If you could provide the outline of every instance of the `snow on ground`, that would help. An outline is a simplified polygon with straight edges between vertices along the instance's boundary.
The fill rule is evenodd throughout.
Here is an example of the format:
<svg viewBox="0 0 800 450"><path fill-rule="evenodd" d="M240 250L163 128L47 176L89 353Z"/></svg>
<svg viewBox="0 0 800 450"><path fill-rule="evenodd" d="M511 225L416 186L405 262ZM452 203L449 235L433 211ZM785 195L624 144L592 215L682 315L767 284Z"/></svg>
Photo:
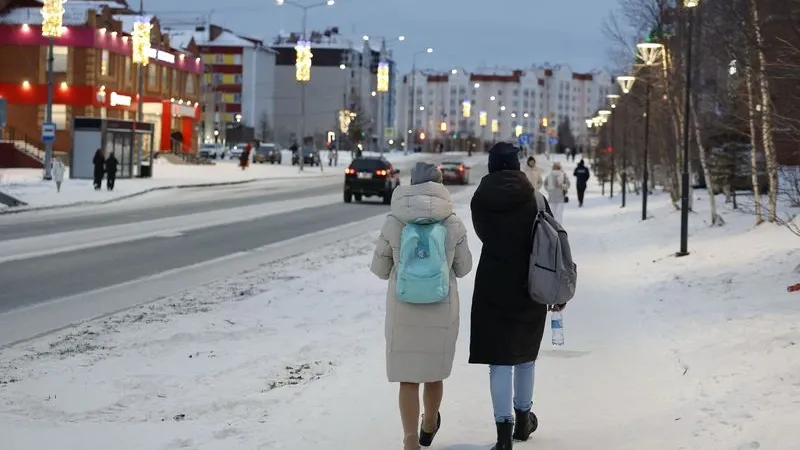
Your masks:
<svg viewBox="0 0 800 450"><path fill-rule="evenodd" d="M401 448L400 424L396 406L396 387L385 380L383 322L386 284L367 272L375 234L332 245L138 308L0 351L0 430L6 450L50 448L89 449L348 449ZM688 258L673 258L679 242L679 215L662 194L652 197L652 221L639 222L638 197L630 196L630 208L621 210L617 199L600 198L595 189L582 210L570 203L565 216L580 274L578 294L565 313L566 348L552 349L548 330L538 364L535 406L541 425L531 442L514 447L556 450L673 450L677 449L786 450L800 449L800 358L800 293L787 293L786 286L799 282L800 239L772 224L752 229L752 217L723 208L727 226L708 229L702 219L707 203L700 195L692 219ZM494 438L486 367L467 365L470 303L475 272L459 282L462 305L462 325L454 372L446 383L442 429L432 448L454 450L487 450ZM457 212L466 220L476 264L481 247L471 228L466 197Z"/></svg>
<svg viewBox="0 0 800 450"><path fill-rule="evenodd" d="M56 192L55 181L42 181L42 171L38 169L0 169L0 190L27 203L31 207L43 207L76 204L106 202L139 194L156 189L182 186L235 183L244 183L257 180L275 180L299 178L328 178L341 176L341 168L346 166L351 160L348 152L340 152L339 168L327 167L327 153L320 155L325 165L321 171L319 167L306 167L304 171L299 171L297 166L291 166L291 154L283 155L283 165L253 164L246 170L242 171L235 160L218 161L216 165L189 165L173 164L163 159L156 160L152 179L117 179L114 192L109 192L105 187L105 180L101 191L95 191L92 186L92 180L70 180L67 170L60 194ZM424 158L423 154L415 154L405 155L401 152L386 153L387 158L394 162L412 161Z"/></svg>

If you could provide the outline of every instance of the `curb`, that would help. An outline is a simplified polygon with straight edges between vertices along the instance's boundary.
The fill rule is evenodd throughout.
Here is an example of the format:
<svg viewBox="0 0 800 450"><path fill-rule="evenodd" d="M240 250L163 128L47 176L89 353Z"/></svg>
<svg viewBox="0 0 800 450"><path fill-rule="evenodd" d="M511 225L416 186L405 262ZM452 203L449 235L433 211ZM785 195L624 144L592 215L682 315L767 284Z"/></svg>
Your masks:
<svg viewBox="0 0 800 450"><path fill-rule="evenodd" d="M219 182L158 186L146 189L111 199L95 201L84 201L57 205L25 207L9 207L4 209L0 209L0 216L4 215L17 214L28 212L53 210L70 208L72 207L106 205L141 196L149 193L161 191L213 187L243 185L263 181L284 180L299 179L321 178L317 176L306 176L304 177L288 177L262 178L224 182ZM323 175L322 177L327 177L327 175Z"/></svg>

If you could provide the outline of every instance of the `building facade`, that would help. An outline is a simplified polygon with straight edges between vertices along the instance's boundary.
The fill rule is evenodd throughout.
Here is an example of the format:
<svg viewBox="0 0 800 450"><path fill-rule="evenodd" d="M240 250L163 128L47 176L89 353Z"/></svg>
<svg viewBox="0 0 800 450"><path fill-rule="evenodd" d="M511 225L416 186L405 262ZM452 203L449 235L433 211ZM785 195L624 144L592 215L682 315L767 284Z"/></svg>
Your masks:
<svg viewBox="0 0 800 450"><path fill-rule="evenodd" d="M74 117L84 116L135 120L137 113L138 87L137 68L131 60L131 34L134 17L124 4L111 1L105 4L98 2L65 3L64 34L55 40L53 65L54 89L52 116L58 130L53 146L54 152L65 154L71 150L71 124ZM33 150L34 157L40 158L44 145L41 138L47 100L47 66L48 38L42 37L40 8L10 1L0 19L0 59L14 63L0 65L0 96L7 101L7 136ZM146 153L155 150L174 150L189 152L197 148L200 90L200 76L203 70L202 62L192 51L176 51L170 48L169 37L161 33L158 21L154 19L151 34L153 45L150 52L150 64L144 68L143 114L145 121L155 124L154 149L147 144Z"/></svg>
<svg viewBox="0 0 800 450"><path fill-rule="evenodd" d="M518 132L530 133L541 143L557 136L556 131L561 122L568 119L573 135L579 143L589 135L584 120L606 105L606 95L613 91L612 76L602 71L583 74L574 72L566 65L531 67L526 70L468 72L462 69L454 69L445 73L432 73L420 72L403 76L395 121L398 130L403 130L417 146L432 140L439 142L460 139L476 139L481 141L516 140ZM412 83L416 91L412 105ZM402 132L396 138L403 139Z"/></svg>
<svg viewBox="0 0 800 450"><path fill-rule="evenodd" d="M225 142L230 145L250 139L269 141L274 140L275 90L275 65L277 52L266 46L261 40L241 35L220 26L209 24L186 31L171 31L174 40L180 40L180 45L188 45L194 40L203 59L205 67L204 85L208 94L204 105L205 119L203 125L204 142Z"/></svg>
<svg viewBox="0 0 800 450"><path fill-rule="evenodd" d="M311 80L305 85L305 139L314 138L314 145L321 146L344 137L343 148L360 143L366 145L376 145L378 129L379 102L383 102L383 117L386 128L391 127L395 120L392 106L394 102L392 64L390 60L390 91L379 96L377 92L377 70L380 52L371 46L369 42L349 40L337 35L336 28L322 32L310 32L310 38L312 54ZM295 33L276 38L272 48L278 51L275 89L276 111L276 133L278 142L287 145L298 141L297 137L300 133L302 86L296 79L296 53L295 46L301 35ZM341 120L341 111L348 111L358 116L353 120L363 132L362 136L351 139L352 134Z"/></svg>

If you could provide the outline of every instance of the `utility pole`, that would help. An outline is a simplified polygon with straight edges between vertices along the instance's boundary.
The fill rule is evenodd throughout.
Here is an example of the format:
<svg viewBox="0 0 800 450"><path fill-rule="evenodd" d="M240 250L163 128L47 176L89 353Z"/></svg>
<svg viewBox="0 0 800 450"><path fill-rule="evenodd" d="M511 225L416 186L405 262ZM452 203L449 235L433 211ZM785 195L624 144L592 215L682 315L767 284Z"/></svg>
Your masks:
<svg viewBox="0 0 800 450"><path fill-rule="evenodd" d="M137 115L137 122L143 122L143 117L144 73L144 64L138 64L137 71L138 82ZM144 134L138 134L133 137L136 141L137 155L137 164L138 176L141 177L142 169ZM143 17L143 0L140 0L139 11L140 17Z"/></svg>

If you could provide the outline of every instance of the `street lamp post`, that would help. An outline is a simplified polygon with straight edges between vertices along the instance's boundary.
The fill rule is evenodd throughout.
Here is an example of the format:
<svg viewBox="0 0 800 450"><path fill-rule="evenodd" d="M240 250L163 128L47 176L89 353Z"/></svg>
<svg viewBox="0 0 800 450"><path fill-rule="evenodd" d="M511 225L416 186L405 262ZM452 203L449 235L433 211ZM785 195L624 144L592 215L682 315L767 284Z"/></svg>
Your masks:
<svg viewBox="0 0 800 450"><path fill-rule="evenodd" d="M407 155L408 151L408 146L409 134L415 143L416 139L416 100L415 96L416 92L416 57L422 54L430 54L434 52L433 48L427 48L427 50L415 52L412 57L411 86L411 95L410 99L411 109L410 113L411 119L411 129L409 129L408 121L409 117L408 111L404 116L405 125L404 128L406 135L404 142L404 150ZM406 96L406 100L408 100L408 96Z"/></svg>
<svg viewBox="0 0 800 450"><path fill-rule="evenodd" d="M376 84L376 91L378 104L377 107L378 124L377 129L377 141L380 153L384 154L385 126L384 114L385 104L385 94L389 91L390 71L389 63L386 59L387 55L387 39L384 37L380 37L381 41L379 56ZM401 42L405 41L406 37L402 35L396 38L396 42ZM368 41L375 36L363 35L363 41Z"/></svg>
<svg viewBox="0 0 800 450"><path fill-rule="evenodd" d="M306 5L298 3L292 0L276 0L277 6L290 5L296 7L302 10L302 36L295 48L297 53L296 68L296 79L300 84L301 91L300 108L300 118L298 126L298 137L299 141L298 154L298 163L300 172L304 170L304 153L306 118L306 86L310 82L311 62L313 55L311 51L311 44L307 39L307 14L310 9L326 6L333 6L336 0L328 0L323 2Z"/></svg>
<svg viewBox="0 0 800 450"><path fill-rule="evenodd" d="M132 55L132 62L137 65L137 121L143 123L144 69L149 63L149 50L151 46L151 33L152 25L149 18L143 15L143 0L140 0L139 9L139 13L134 24L134 29L132 35L133 46ZM133 136L136 141L137 159L137 175L141 176L142 168L144 137L143 135Z"/></svg>
<svg viewBox="0 0 800 450"><path fill-rule="evenodd" d="M614 155L614 124L612 119L610 130L610 139L609 139L611 151L610 153L611 161L611 167L610 190L610 198L613 198L613 190L615 174ZM613 114L612 110L600 110L598 113L604 126L608 121L610 116L613 118L612 114Z"/></svg>
<svg viewBox="0 0 800 450"><path fill-rule="evenodd" d="M686 58L685 62L686 68L685 102L684 108L683 127L683 155L681 205L681 218L680 249L676 256L680 257L688 255L688 225L689 203L689 137L690 129L689 125L690 119L692 75L693 24L695 11L701 0L684 0L684 5L688 11L688 22L686 31L687 35L686 40Z"/></svg>
<svg viewBox="0 0 800 450"><path fill-rule="evenodd" d="M54 63L54 39L62 36L64 28L63 26L64 4L67 0L45 0L41 9L41 13L43 18L42 27L42 35L48 38L47 81L47 102L45 114L45 122L49 124L52 122L52 110L54 98L53 61ZM53 153L52 140L45 143L44 168L44 180L52 180L51 172Z"/></svg>
<svg viewBox="0 0 800 450"><path fill-rule="evenodd" d="M649 192L649 137L650 117L651 95L652 86L649 73L645 74L646 91L645 114L644 112L645 122L644 151L642 190L642 221L647 221L647 212ZM664 45L657 43L641 43L637 45L639 58L647 68L654 66L659 62L663 55Z"/></svg>
<svg viewBox="0 0 800 450"><path fill-rule="evenodd" d="M611 135L611 146L612 150L611 157L611 175L610 194L610 198L613 198L614 190L614 183L616 175L616 163L615 158L616 150L616 137L615 132L616 124L615 124L617 115L616 112L617 102L619 98L619 94L608 94L607 96L611 109L611 113L610 117L611 123L610 129ZM624 166L623 169L623 175L622 180L624 185ZM623 197L625 196L623 184L622 192Z"/></svg>

